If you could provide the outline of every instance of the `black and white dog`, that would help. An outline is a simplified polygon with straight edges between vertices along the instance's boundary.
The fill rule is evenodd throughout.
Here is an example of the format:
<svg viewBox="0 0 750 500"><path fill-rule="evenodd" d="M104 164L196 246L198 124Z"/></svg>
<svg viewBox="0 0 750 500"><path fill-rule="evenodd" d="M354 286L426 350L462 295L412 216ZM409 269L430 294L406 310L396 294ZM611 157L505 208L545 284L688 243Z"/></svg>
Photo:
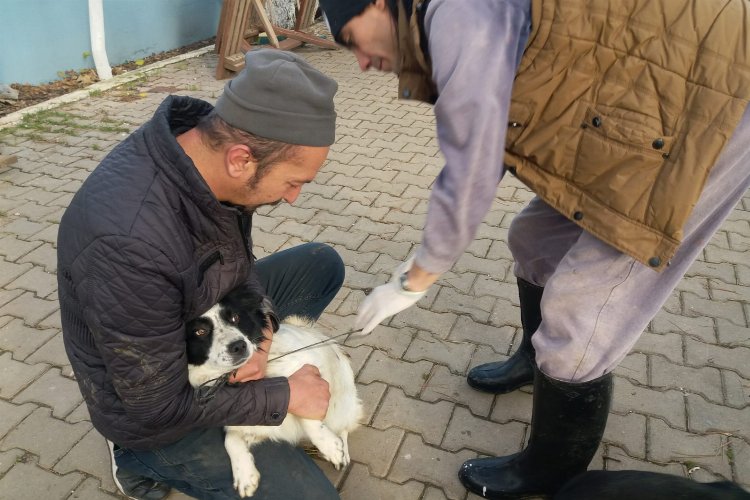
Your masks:
<svg viewBox="0 0 750 500"><path fill-rule="evenodd" d="M317 365L323 379L328 382L331 396L327 413L323 421L307 420L288 414L280 426L226 426L225 446L231 461L235 487L240 495L246 497L252 496L259 485L260 477L250 450L253 444L268 439L296 444L305 438L318 448L322 456L338 469L350 463L347 436L361 423L362 407L357 395L353 372L346 356L336 344L327 343L274 359L279 356L329 338L312 329L309 321L294 317L285 320L274 335L266 372L267 377L290 376L305 364ZM262 328L272 319L270 304L255 292L244 286L234 290L203 315L187 324L186 340L190 383L195 387L202 386L242 366L258 350L258 346L264 339Z"/></svg>

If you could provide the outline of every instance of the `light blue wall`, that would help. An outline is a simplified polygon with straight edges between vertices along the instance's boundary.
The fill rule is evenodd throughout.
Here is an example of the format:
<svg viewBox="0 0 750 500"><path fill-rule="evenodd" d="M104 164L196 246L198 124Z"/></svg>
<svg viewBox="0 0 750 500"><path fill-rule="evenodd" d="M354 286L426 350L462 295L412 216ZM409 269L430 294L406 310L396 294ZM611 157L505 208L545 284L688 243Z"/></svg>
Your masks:
<svg viewBox="0 0 750 500"><path fill-rule="evenodd" d="M92 56L84 58L84 52L91 52L88 18L88 0L0 0L0 83L43 83L59 79L58 72L94 67ZM106 46L110 66L182 46L214 36L218 25L221 0L103 0Z"/></svg>

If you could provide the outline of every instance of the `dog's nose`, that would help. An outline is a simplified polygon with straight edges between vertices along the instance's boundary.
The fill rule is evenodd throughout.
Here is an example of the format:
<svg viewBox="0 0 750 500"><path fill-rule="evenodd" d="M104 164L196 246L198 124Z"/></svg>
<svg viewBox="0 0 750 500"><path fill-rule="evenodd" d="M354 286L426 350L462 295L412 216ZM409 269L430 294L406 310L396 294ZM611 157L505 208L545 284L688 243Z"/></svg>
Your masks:
<svg viewBox="0 0 750 500"><path fill-rule="evenodd" d="M228 351L231 355L236 356L242 356L247 354L247 346L245 340L238 340L231 343L228 347Z"/></svg>

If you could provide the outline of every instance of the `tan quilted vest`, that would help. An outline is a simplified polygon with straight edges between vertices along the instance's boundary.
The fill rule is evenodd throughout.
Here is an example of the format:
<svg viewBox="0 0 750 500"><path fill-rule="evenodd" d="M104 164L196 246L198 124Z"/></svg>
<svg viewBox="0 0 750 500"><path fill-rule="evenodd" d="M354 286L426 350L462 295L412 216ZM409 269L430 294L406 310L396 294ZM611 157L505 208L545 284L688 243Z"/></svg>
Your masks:
<svg viewBox="0 0 750 500"><path fill-rule="evenodd" d="M703 188L708 174L741 118L750 97L750 4L745 0L532 0L532 31L514 83L506 146L506 163L537 195L590 233L654 269L662 270L676 250L682 238L682 229Z"/></svg>

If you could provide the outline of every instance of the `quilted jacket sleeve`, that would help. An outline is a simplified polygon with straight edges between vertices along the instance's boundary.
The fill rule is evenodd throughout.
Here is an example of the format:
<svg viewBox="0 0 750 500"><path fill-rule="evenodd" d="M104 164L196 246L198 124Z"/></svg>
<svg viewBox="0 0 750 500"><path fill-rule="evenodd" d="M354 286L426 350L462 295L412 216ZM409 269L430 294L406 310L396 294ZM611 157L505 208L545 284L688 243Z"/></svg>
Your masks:
<svg viewBox="0 0 750 500"><path fill-rule="evenodd" d="M124 237L99 238L88 249L86 280L80 297L85 311L85 319L94 336L109 378L131 419L153 428L183 427L187 430L198 427L226 425L274 425L283 422L288 404L289 388L286 378L275 378L231 386L224 386L208 401L200 403L189 383L185 349L181 275L164 253L140 241Z"/></svg>

